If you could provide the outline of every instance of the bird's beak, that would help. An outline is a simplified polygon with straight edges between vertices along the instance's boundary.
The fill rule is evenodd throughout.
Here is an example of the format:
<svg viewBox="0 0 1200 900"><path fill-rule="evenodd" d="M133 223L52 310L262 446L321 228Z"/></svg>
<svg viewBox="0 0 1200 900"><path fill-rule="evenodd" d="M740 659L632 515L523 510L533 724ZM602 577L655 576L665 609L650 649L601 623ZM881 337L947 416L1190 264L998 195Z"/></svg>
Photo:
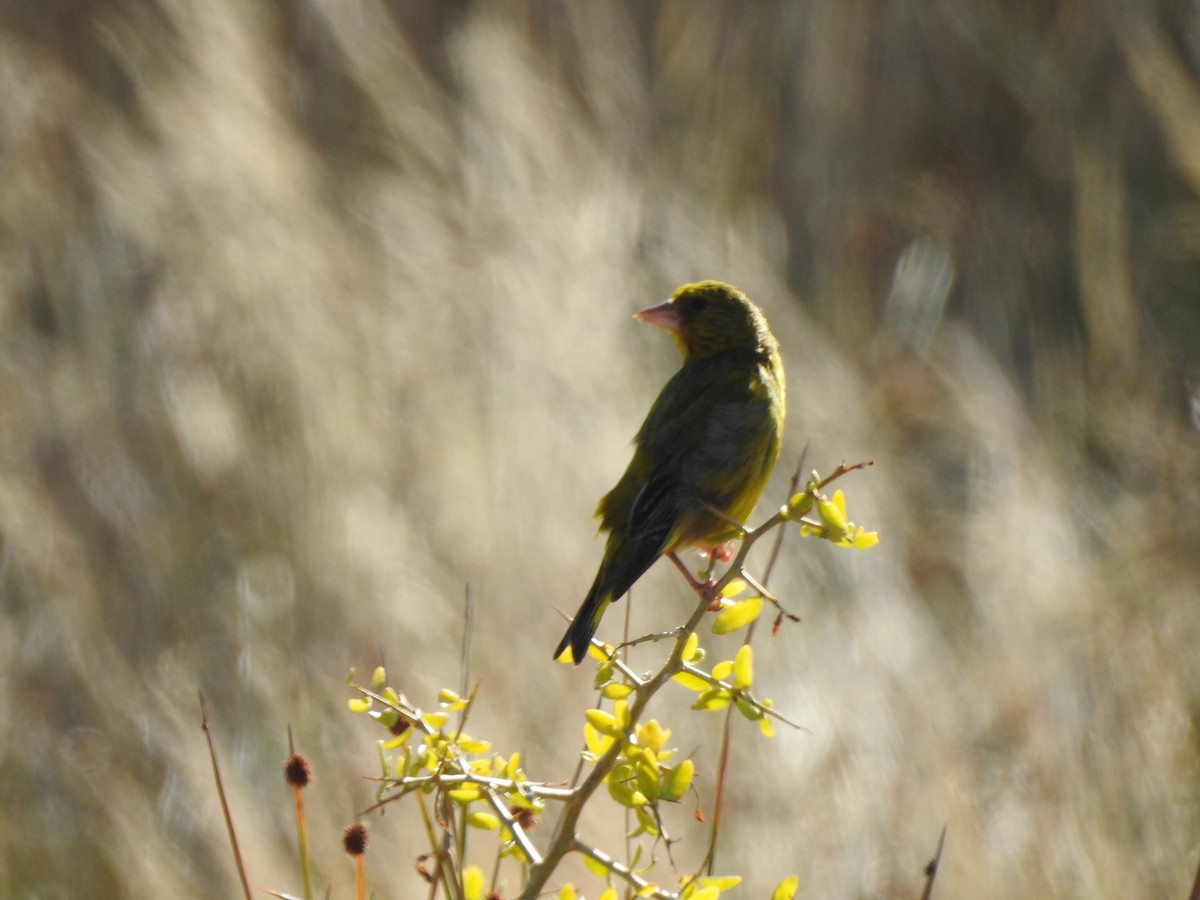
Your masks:
<svg viewBox="0 0 1200 900"><path fill-rule="evenodd" d="M634 314L634 318L645 323L658 327L673 333L678 333L682 326L682 319L679 309L669 300Z"/></svg>

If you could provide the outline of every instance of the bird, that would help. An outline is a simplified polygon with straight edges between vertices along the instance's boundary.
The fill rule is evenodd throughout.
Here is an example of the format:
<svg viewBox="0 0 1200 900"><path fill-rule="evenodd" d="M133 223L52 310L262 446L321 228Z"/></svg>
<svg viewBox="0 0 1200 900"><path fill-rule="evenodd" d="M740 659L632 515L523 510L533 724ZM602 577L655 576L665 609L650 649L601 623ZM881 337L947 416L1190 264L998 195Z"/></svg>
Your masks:
<svg viewBox="0 0 1200 900"><path fill-rule="evenodd" d="M559 660L569 646L573 663L580 664L608 606L623 596L659 557L688 548L713 549L736 537L749 516L779 456L785 413L785 377L778 345L761 311L735 286L712 280L684 284L666 301L634 314L634 318L667 331L681 352L684 362L659 393L634 439L634 454L619 482L599 501L595 513L601 532L608 532L604 554L592 586L553 656Z"/></svg>

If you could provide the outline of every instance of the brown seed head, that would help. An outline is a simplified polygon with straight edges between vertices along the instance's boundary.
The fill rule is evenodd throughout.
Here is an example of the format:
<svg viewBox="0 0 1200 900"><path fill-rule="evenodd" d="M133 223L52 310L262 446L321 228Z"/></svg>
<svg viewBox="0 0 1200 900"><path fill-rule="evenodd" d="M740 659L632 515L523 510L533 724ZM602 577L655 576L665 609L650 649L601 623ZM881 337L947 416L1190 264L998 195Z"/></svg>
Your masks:
<svg viewBox="0 0 1200 900"><path fill-rule="evenodd" d="M538 822L537 816L530 810L523 807L515 806L511 806L509 811L514 821L522 830L527 831L531 830Z"/></svg>
<svg viewBox="0 0 1200 900"><path fill-rule="evenodd" d="M366 825L362 823L356 823L345 828L343 835L343 845L346 853L356 857L365 854L369 841L369 833Z"/></svg>
<svg viewBox="0 0 1200 900"><path fill-rule="evenodd" d="M294 753L285 760L284 767L285 779L289 785L295 788L304 788L310 784L313 778L312 769L307 759L302 754Z"/></svg>

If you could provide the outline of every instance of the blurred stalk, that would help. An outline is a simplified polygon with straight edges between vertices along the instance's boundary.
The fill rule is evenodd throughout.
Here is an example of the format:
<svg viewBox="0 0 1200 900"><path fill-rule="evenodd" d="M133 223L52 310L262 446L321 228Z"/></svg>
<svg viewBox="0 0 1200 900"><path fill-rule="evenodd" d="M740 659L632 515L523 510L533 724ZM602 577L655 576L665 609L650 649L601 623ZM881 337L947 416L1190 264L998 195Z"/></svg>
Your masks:
<svg viewBox="0 0 1200 900"><path fill-rule="evenodd" d="M1072 150L1072 171L1074 186L1075 253L1081 305L1087 328L1089 344L1097 370L1101 372L1115 371L1118 377L1131 374L1137 363L1138 325L1130 268L1126 191L1120 134L1107 123L1095 129L1087 128L1076 134Z"/></svg>
<svg viewBox="0 0 1200 900"><path fill-rule="evenodd" d="M1195 191L1200 192L1200 92L1193 77L1174 51L1162 30L1147 23L1141 23L1139 27L1129 28L1121 33L1121 48L1145 107L1156 117L1171 155L1183 176L1192 186Z"/></svg>

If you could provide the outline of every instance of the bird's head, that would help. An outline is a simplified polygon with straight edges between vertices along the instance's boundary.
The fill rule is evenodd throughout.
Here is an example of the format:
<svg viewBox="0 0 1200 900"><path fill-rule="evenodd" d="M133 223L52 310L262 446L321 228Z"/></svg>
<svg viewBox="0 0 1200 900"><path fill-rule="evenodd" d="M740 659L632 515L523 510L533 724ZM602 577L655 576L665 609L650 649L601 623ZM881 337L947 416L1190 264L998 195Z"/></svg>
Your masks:
<svg viewBox="0 0 1200 900"><path fill-rule="evenodd" d="M668 301L635 314L639 320L668 330L688 361L731 352L768 353L774 349L775 342L768 329L765 317L743 293L730 285L714 281L704 281L680 286Z"/></svg>

